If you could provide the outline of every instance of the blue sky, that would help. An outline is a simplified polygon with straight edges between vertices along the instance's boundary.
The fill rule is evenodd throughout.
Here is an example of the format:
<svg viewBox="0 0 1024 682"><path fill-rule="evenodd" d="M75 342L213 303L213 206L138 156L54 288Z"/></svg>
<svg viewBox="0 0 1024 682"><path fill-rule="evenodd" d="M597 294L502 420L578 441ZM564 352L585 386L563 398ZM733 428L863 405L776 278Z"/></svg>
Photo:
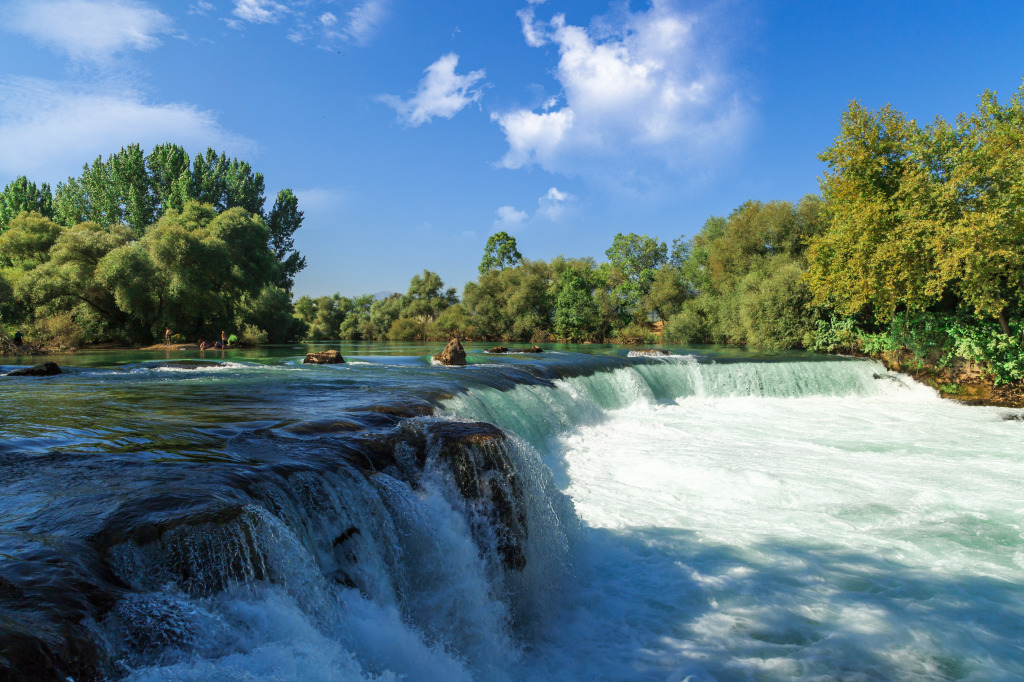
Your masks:
<svg viewBox="0 0 1024 682"><path fill-rule="evenodd" d="M79 172L83 163L132 143L178 142L194 153L209 146L250 161L266 178L269 197L285 186L297 192L307 220L295 239L309 266L296 280L297 295L405 290L410 277L427 267L453 286L474 278L487 236L501 228L514 235L525 257L590 256L600 261L616 232L643 232L667 241L696 233L709 215L725 215L746 199L796 199L817 189L823 166L815 157L837 135L839 115L852 98L874 109L888 103L923 121L971 110L985 88L1009 98L1024 77L1024 2L608 2L601 0L181 0L0 0L0 185L21 174L53 184Z"/></svg>

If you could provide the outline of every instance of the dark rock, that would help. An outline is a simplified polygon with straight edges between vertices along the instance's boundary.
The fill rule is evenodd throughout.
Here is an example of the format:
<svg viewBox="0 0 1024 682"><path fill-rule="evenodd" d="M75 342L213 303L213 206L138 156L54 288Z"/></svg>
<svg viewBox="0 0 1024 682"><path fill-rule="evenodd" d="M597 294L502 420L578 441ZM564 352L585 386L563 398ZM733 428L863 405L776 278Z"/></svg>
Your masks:
<svg viewBox="0 0 1024 682"><path fill-rule="evenodd" d="M1020 421L1024 422L1024 412L1019 414L1007 414L1003 416L1003 421Z"/></svg>
<svg viewBox="0 0 1024 682"><path fill-rule="evenodd" d="M515 352L526 353L542 353L543 349L536 345L534 345L529 348L521 349Z"/></svg>
<svg viewBox="0 0 1024 682"><path fill-rule="evenodd" d="M466 365L466 354L461 343L458 338L453 338L439 354L433 356L433 360L443 365L450 366L462 366Z"/></svg>
<svg viewBox="0 0 1024 682"><path fill-rule="evenodd" d="M668 356L672 354L669 351L661 349L644 349L642 350L632 350L628 352L627 357L649 357Z"/></svg>
<svg viewBox="0 0 1024 682"><path fill-rule="evenodd" d="M335 350L330 350L321 352L307 354L302 362L305 364L341 364L345 362L339 351Z"/></svg>
<svg viewBox="0 0 1024 682"><path fill-rule="evenodd" d="M490 353L494 353L499 354L504 353L508 353L509 349L507 347L499 346L490 349L486 352Z"/></svg>
<svg viewBox="0 0 1024 682"><path fill-rule="evenodd" d="M5 376L50 376L62 374L60 367L56 363L50 362L32 367L11 371Z"/></svg>
<svg viewBox="0 0 1024 682"><path fill-rule="evenodd" d="M332 546L336 547L341 544L342 544L354 535L360 534L359 528L352 526L343 531L338 537L334 539Z"/></svg>
<svg viewBox="0 0 1024 682"><path fill-rule="evenodd" d="M511 570L522 571L527 563L525 548L528 532L521 484L516 476L515 465L508 450L505 435L495 426L485 423L439 422L431 426L431 436L439 446L435 452L447 464L463 497L473 504L485 503L490 526L495 530L497 542L496 549L504 565Z"/></svg>

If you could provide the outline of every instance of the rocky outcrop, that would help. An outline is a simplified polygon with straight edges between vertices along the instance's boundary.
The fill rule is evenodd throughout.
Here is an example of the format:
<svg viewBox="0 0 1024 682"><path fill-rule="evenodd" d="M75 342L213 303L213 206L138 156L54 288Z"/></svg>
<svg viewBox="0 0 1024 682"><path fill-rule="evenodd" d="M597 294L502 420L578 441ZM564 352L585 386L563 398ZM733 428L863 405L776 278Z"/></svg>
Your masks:
<svg viewBox="0 0 1024 682"><path fill-rule="evenodd" d="M302 362L305 364L341 364L345 362L339 351L335 350L330 350L321 352L307 354Z"/></svg>
<svg viewBox="0 0 1024 682"><path fill-rule="evenodd" d="M487 351L488 353L501 354L508 353L509 349L503 346L499 346L490 349Z"/></svg>
<svg viewBox="0 0 1024 682"><path fill-rule="evenodd" d="M32 367L12 371L6 374L6 376L49 376L58 375L63 373L59 366L55 363L51 362L46 363Z"/></svg>
<svg viewBox="0 0 1024 682"><path fill-rule="evenodd" d="M668 356L672 354L669 351L661 349L644 349L642 350L632 350L628 352L627 357L651 357Z"/></svg>
<svg viewBox="0 0 1024 682"><path fill-rule="evenodd" d="M466 354L462 345L458 338L453 338L439 354L433 356L433 360L443 365L450 366L462 366L466 365Z"/></svg>
<svg viewBox="0 0 1024 682"><path fill-rule="evenodd" d="M519 350L516 352L527 353L542 353L543 349L536 345L534 345L529 348Z"/></svg>

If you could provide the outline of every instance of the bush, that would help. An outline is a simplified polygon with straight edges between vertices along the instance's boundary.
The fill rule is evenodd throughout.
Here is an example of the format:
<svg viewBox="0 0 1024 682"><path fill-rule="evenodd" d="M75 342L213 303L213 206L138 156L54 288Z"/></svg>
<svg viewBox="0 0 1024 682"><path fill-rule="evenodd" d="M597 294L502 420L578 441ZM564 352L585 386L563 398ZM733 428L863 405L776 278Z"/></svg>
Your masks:
<svg viewBox="0 0 1024 682"><path fill-rule="evenodd" d="M28 335L35 345L44 346L52 350L69 351L79 348L85 333L79 324L75 321L70 313L62 313L51 317L39 319L29 327Z"/></svg>
<svg viewBox="0 0 1024 682"><path fill-rule="evenodd" d="M235 344L238 342L238 338L235 334L231 334L228 338L228 344L231 345Z"/></svg>
<svg viewBox="0 0 1024 682"><path fill-rule="evenodd" d="M690 299L683 304L680 312L670 317L665 326L662 337L665 342L680 344L705 343L710 340L707 318L700 299Z"/></svg>
<svg viewBox="0 0 1024 682"><path fill-rule="evenodd" d="M832 315L829 320L819 319L814 329L809 331L805 335L803 344L806 350L831 353L840 352L852 352L861 345L861 333L857 328L853 317L839 318Z"/></svg>
<svg viewBox="0 0 1024 682"><path fill-rule="evenodd" d="M388 339L392 341L414 341L423 339L423 325L415 320L410 318L399 318L391 324L388 334Z"/></svg>
<svg viewBox="0 0 1024 682"><path fill-rule="evenodd" d="M268 343L268 336L267 332L251 324L244 326L241 331L240 342L243 345L262 345Z"/></svg>
<svg viewBox="0 0 1024 682"><path fill-rule="evenodd" d="M632 323L622 328L617 330L613 336L615 343L627 345L635 345L650 344L655 341L655 336L651 330L645 325L636 323Z"/></svg>

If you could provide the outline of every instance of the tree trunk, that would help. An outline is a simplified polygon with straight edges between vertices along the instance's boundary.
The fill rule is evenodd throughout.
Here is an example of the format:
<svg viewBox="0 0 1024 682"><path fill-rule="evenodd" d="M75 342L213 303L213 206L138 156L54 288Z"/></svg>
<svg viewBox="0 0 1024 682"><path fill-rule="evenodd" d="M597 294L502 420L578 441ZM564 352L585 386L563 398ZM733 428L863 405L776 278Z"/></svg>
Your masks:
<svg viewBox="0 0 1024 682"><path fill-rule="evenodd" d="M1000 312L998 317L1002 331L1007 337L1012 337L1012 332L1009 326L1004 309Z"/></svg>

